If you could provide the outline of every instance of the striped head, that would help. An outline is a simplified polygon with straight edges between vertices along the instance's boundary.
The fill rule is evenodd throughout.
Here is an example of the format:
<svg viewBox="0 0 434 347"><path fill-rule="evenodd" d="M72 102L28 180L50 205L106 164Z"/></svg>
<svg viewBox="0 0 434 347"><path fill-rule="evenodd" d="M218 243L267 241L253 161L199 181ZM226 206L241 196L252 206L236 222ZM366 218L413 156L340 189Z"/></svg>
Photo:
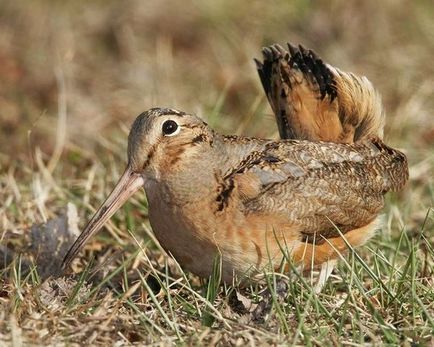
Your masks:
<svg viewBox="0 0 434 347"><path fill-rule="evenodd" d="M175 168L180 159L191 157L199 150L201 144L205 142L212 144L213 132L204 121L197 117L177 110L165 108L153 108L139 115L134 122L131 129L128 140L128 166L135 172L140 172L144 175L154 178L158 178L161 174L170 171Z"/></svg>

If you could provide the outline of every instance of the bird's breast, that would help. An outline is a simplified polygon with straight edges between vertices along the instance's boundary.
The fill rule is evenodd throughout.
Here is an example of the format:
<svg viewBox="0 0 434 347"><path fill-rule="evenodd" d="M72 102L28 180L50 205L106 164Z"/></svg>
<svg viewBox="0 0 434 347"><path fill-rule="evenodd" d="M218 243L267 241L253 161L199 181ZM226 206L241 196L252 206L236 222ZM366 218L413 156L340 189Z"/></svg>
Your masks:
<svg viewBox="0 0 434 347"><path fill-rule="evenodd" d="M178 261L183 268L203 277L209 276L212 272L214 261L220 254L222 258L222 274L224 280L230 282L235 274L239 277L256 273L260 271L266 266L270 264L274 267L278 266L282 258L282 248L286 248L290 254L298 241L299 235L294 226L290 225L286 219L280 217L244 214L239 208L228 208L222 213L217 213L211 200L205 196L193 203L181 203L171 200L175 197L169 186L155 182L145 187L148 200L150 222L155 235L162 247Z"/></svg>

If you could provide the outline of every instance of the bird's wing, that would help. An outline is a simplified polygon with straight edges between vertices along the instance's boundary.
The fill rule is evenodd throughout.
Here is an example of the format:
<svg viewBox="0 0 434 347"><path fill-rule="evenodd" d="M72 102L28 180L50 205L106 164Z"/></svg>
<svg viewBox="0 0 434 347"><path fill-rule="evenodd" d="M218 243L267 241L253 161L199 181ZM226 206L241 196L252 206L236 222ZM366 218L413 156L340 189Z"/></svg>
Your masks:
<svg viewBox="0 0 434 347"><path fill-rule="evenodd" d="M244 213L268 213L286 215L288 220L301 227L301 231L307 239L321 236L326 238L339 236L336 226L344 233L367 224L375 218L383 205L383 195L390 190L399 190L405 183L408 177L406 157L402 153L387 146L377 139L350 145L320 142L316 143L308 141L290 141L270 142L265 145L263 150L254 151L223 178L229 182L242 205Z"/></svg>
<svg viewBox="0 0 434 347"><path fill-rule="evenodd" d="M264 90L275 115L281 139L303 139L313 141L325 141L339 143L349 143L373 137L383 138L384 114L380 96L366 77L360 77L350 73L343 72L325 63L311 50L307 50L301 46L297 47L288 44L289 52L277 44L263 49L264 62L256 60L257 68Z"/></svg>

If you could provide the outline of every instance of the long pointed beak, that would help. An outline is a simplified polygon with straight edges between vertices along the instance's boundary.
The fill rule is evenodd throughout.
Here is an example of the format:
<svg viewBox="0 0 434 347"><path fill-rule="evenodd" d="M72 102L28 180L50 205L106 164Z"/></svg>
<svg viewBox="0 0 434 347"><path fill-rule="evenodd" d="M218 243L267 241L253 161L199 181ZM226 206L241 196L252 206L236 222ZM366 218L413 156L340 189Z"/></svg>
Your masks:
<svg viewBox="0 0 434 347"><path fill-rule="evenodd" d="M141 174L133 172L129 166L127 168L121 177L113 190L105 201L88 223L83 231L74 243L64 258L62 264L62 269L65 269L72 261L90 237L97 233L112 215L144 184L144 179Z"/></svg>

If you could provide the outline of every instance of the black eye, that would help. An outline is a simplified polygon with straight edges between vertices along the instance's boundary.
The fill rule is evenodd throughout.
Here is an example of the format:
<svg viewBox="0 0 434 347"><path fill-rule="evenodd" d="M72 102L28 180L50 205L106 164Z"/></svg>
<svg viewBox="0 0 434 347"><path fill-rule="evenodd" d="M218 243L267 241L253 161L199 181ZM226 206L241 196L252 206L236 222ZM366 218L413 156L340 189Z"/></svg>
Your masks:
<svg viewBox="0 0 434 347"><path fill-rule="evenodd" d="M179 127L177 123L175 121L171 120L168 120L164 122L162 126L162 131L164 135L174 135L176 131L177 131Z"/></svg>

